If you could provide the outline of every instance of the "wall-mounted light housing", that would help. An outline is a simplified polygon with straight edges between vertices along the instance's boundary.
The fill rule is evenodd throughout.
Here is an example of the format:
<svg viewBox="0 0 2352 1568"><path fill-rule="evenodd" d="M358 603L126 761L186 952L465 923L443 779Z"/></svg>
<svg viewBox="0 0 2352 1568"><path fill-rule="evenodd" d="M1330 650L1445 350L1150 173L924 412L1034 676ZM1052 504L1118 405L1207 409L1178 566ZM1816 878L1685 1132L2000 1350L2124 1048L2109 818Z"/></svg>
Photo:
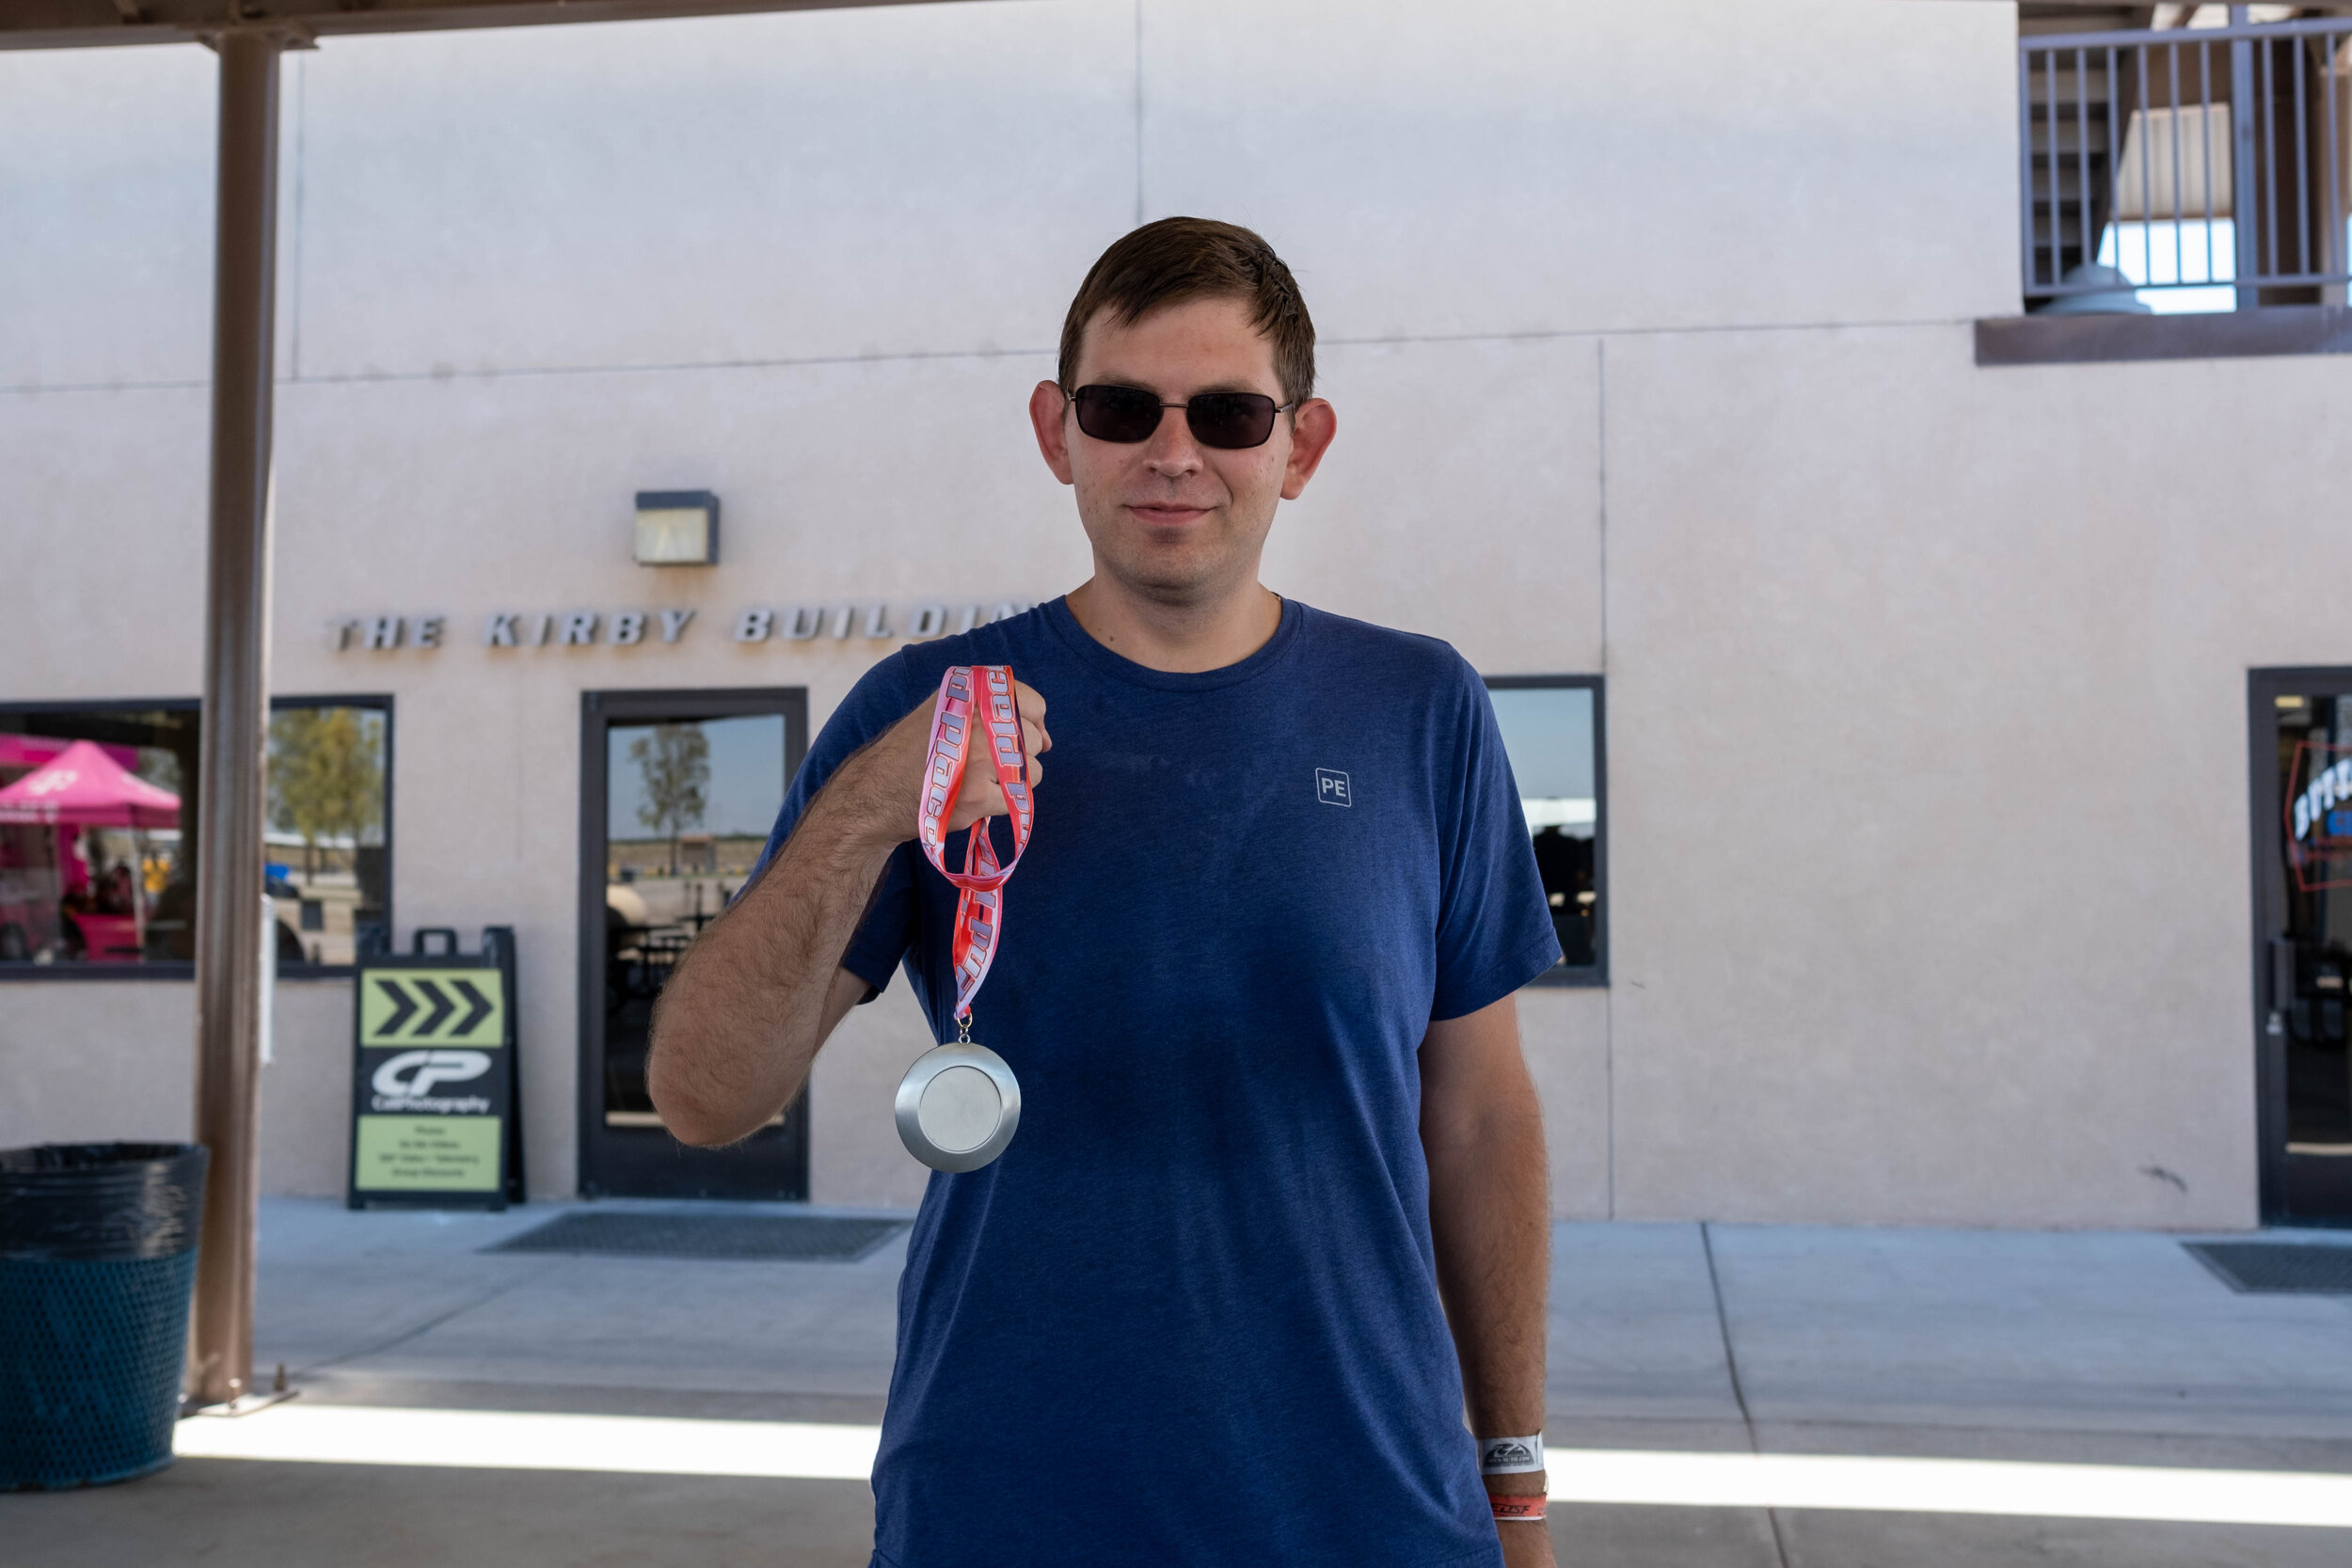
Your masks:
<svg viewBox="0 0 2352 1568"><path fill-rule="evenodd" d="M643 565L715 565L719 559L719 499L713 492L638 492L636 498L634 561Z"/></svg>

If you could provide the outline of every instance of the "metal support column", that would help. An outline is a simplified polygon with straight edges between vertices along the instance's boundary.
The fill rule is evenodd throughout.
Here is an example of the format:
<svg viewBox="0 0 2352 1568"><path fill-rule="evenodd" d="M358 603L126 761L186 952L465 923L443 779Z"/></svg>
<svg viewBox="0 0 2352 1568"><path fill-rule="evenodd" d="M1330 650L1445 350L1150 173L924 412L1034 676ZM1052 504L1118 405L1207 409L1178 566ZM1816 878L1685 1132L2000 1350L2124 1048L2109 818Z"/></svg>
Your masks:
<svg viewBox="0 0 2352 1568"><path fill-rule="evenodd" d="M2231 40L2232 206L2234 244L2235 309L2246 311L2261 307L2261 289L2250 281L2261 275L2260 216L2262 212L2258 191L2256 74L2253 40L2240 36ZM2250 8L2233 4L2227 13L2232 29L2249 25Z"/></svg>
<svg viewBox="0 0 2352 1568"><path fill-rule="evenodd" d="M229 32L214 40L219 58L217 204L209 530L196 879L197 1138L212 1151L200 1242L189 1382L196 1403L218 1405L252 1393L251 1341L257 1196L261 927L255 914L263 895L264 750L267 731L275 221L281 39L255 32Z"/></svg>

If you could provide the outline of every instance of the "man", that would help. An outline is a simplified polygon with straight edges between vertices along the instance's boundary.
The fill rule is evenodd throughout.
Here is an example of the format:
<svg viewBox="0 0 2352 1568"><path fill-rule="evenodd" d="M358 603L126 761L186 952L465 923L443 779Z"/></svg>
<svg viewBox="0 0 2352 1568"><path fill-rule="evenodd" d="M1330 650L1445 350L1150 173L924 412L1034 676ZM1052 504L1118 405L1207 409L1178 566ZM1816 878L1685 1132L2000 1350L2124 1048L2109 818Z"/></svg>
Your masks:
<svg viewBox="0 0 2352 1568"><path fill-rule="evenodd" d="M1259 584L1259 559L1279 501L1301 494L1335 436L1334 410L1311 395L1313 328L1289 270L1253 232L1178 217L1130 232L1096 262L1068 312L1057 381L1038 385L1029 410L1046 466L1074 491L1095 573L1062 599L961 636L907 646L866 674L827 725L789 790L762 874L679 965L658 1011L649 1085L669 1128L701 1146L741 1138L789 1102L828 1033L902 961L940 1039L955 1037L948 934L957 894L911 843L935 690L950 664L1007 664L1015 672L1037 813L971 1034L1012 1065L1024 1092L1018 1136L991 1165L932 1178L910 1242L892 1386L874 1478L880 1568L1550 1564L1540 1469L1481 1474L1480 1441L1542 1430L1548 1203L1541 1120L1518 1044L1513 993L1560 956L1508 766L1481 681L1447 645L1314 611ZM952 817L958 830L1006 810L993 769L974 760Z"/></svg>

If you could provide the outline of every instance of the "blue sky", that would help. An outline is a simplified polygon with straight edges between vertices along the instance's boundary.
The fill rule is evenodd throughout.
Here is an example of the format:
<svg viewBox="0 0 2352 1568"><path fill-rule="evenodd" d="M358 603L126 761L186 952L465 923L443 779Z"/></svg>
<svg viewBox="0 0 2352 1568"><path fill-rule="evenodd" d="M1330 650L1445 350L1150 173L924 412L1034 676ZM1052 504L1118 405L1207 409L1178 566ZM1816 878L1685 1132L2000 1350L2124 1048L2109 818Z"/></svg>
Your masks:
<svg viewBox="0 0 2352 1568"><path fill-rule="evenodd" d="M710 779L706 790L707 808L698 831L722 834L765 836L771 827L784 792L784 720L778 715L703 721L700 725L710 743ZM609 732L609 835L615 839L643 839L653 835L636 815L645 797L640 768L628 756L629 745L652 726L615 724Z"/></svg>

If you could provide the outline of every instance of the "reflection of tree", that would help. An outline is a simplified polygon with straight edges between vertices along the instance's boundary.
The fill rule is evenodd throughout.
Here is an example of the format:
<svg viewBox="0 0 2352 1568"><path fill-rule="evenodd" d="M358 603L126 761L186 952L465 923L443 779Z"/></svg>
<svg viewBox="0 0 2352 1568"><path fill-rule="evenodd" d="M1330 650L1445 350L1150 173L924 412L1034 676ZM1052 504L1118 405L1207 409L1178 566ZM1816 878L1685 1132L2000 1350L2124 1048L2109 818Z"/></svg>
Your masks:
<svg viewBox="0 0 2352 1568"><path fill-rule="evenodd" d="M630 743L629 758L640 766L645 798L635 813L642 823L659 832L668 830L670 876L677 875L678 836L686 827L700 825L707 805L705 789L709 780L709 741L698 723L660 723Z"/></svg>
<svg viewBox="0 0 2352 1568"><path fill-rule="evenodd" d="M320 841L346 835L356 843L359 833L381 823L383 784L381 726L375 716L349 707L291 709L275 715L271 721L270 816L278 828L301 834L305 844L305 879L316 875L316 847Z"/></svg>
<svg viewBox="0 0 2352 1568"><path fill-rule="evenodd" d="M182 773L179 758L173 752L158 747L139 747L136 752L137 763L133 772L144 781L175 794L183 793Z"/></svg>

